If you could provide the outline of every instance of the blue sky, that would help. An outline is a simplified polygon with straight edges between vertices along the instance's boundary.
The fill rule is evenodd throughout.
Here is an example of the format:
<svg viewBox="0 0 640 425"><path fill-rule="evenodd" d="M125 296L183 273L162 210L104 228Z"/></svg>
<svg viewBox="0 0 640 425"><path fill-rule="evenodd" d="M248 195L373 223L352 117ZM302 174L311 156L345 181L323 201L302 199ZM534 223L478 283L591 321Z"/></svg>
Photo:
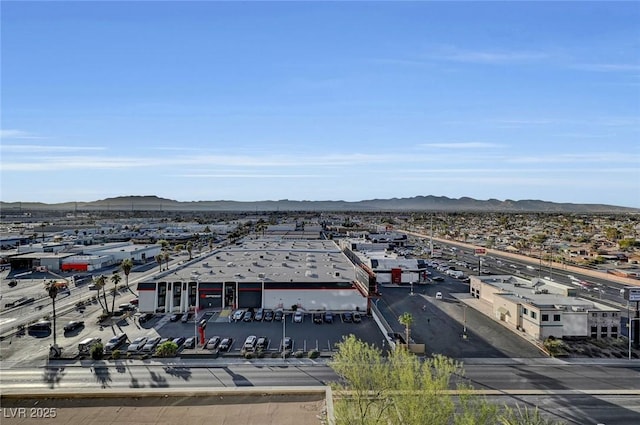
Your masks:
<svg viewBox="0 0 640 425"><path fill-rule="evenodd" d="M640 207L640 3L636 2L312 2L1 2L1 102L1 201L92 201L114 196L153 195L179 200L356 200L424 195L607 204Z"/></svg>

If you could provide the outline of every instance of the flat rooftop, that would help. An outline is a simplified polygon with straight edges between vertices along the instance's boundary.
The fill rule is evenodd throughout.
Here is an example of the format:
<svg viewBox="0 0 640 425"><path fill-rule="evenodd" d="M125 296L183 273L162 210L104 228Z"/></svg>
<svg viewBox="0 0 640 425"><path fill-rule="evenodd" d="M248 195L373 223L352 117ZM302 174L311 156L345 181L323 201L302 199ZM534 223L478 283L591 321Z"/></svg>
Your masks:
<svg viewBox="0 0 640 425"><path fill-rule="evenodd" d="M355 267L332 240L277 241L257 239L226 247L203 256L182 266L175 267L168 272L159 275L156 280L169 280L173 279L186 281L215 282L255 282L266 281L281 282L285 281L304 282L316 282L337 281L352 282L355 278Z"/></svg>

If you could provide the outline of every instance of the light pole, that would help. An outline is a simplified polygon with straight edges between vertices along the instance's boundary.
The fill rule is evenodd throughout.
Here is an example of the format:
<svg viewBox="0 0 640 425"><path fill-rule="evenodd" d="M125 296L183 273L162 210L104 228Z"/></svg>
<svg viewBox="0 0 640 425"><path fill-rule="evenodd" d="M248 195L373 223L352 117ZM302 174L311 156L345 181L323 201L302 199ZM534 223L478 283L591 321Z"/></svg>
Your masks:
<svg viewBox="0 0 640 425"><path fill-rule="evenodd" d="M414 281L410 281L410 295L412 296L414 295L413 282Z"/></svg>
<svg viewBox="0 0 640 425"><path fill-rule="evenodd" d="M629 329L628 330L628 359L631 360L631 336L633 327L632 326L632 322L635 321L639 321L638 326L640 326L640 317L633 318L629 317L627 325Z"/></svg>
<svg viewBox="0 0 640 425"><path fill-rule="evenodd" d="M466 315L467 307L468 307L465 303L463 306L463 339L467 339L467 334L466 319Z"/></svg>
<svg viewBox="0 0 640 425"><path fill-rule="evenodd" d="M283 316L282 320L283 326L282 348L282 355L283 361L285 358L285 347L286 327L286 315L283 310Z"/></svg>

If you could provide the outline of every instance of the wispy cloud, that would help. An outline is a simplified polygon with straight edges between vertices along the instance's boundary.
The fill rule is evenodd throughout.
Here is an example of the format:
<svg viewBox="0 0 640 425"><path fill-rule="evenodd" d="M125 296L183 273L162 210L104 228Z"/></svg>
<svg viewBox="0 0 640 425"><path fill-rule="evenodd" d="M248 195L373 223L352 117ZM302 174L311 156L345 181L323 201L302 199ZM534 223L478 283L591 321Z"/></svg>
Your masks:
<svg viewBox="0 0 640 425"><path fill-rule="evenodd" d="M452 46L447 46L434 49L434 51L424 56L432 60L436 60L484 64L515 64L539 61L549 57L549 53L523 50L476 50L464 49Z"/></svg>
<svg viewBox="0 0 640 425"><path fill-rule="evenodd" d="M323 174L278 174L256 173L203 173L201 174L198 173L194 174L179 174L171 175L170 177L199 178L253 178L257 179L270 178L282 178L286 179L293 178L324 178L327 176Z"/></svg>
<svg viewBox="0 0 640 425"><path fill-rule="evenodd" d="M43 145L14 145L16 144L8 145L4 144L0 146L0 150L7 152L26 153L39 152L37 153L53 152L86 151L92 151L105 150L105 147L81 146Z"/></svg>
<svg viewBox="0 0 640 425"><path fill-rule="evenodd" d="M573 65L572 68L588 71L601 72L640 72L640 64L626 63L583 63Z"/></svg>
<svg viewBox="0 0 640 425"><path fill-rule="evenodd" d="M420 144L419 147L429 148L452 149L474 149L495 148L499 148L505 146L503 145L494 143L476 142L444 142L442 143L432 143Z"/></svg>
<svg viewBox="0 0 640 425"><path fill-rule="evenodd" d="M26 131L15 129L2 129L0 132L0 139L44 139L45 137L40 136L30 133Z"/></svg>

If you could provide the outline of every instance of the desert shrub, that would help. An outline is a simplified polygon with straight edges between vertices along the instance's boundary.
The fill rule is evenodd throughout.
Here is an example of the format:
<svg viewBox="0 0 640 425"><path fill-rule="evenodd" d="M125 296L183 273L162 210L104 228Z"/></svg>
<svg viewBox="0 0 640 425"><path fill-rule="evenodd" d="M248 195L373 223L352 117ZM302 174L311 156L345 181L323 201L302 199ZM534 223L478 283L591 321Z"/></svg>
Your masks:
<svg viewBox="0 0 640 425"><path fill-rule="evenodd" d="M103 357L104 353L103 348L103 344L99 343L94 345L91 349L90 354L92 359L95 360L101 360Z"/></svg>
<svg viewBox="0 0 640 425"><path fill-rule="evenodd" d="M294 355L296 358L300 358L304 357L304 352L300 350L294 353Z"/></svg>
<svg viewBox="0 0 640 425"><path fill-rule="evenodd" d="M320 353L318 350L313 350L309 352L308 355L309 358L314 359L319 357Z"/></svg>
<svg viewBox="0 0 640 425"><path fill-rule="evenodd" d="M116 349L111 354L112 359L119 359L121 356L121 351Z"/></svg>

